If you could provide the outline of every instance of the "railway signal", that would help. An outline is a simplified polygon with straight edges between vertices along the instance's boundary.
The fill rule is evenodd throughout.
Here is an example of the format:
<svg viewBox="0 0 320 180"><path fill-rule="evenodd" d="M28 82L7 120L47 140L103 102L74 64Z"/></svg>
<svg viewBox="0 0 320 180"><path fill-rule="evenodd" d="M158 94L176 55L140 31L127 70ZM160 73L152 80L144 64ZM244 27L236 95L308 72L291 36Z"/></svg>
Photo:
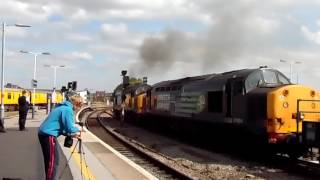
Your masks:
<svg viewBox="0 0 320 180"><path fill-rule="evenodd" d="M33 79L31 81L31 87L33 88L37 88L37 80Z"/></svg>
<svg viewBox="0 0 320 180"><path fill-rule="evenodd" d="M147 77L143 77L143 84L147 84Z"/></svg>
<svg viewBox="0 0 320 180"><path fill-rule="evenodd" d="M71 81L73 82L68 82L68 87L67 85L69 92L71 90L76 91L77 87L77 81Z"/></svg>
<svg viewBox="0 0 320 180"><path fill-rule="evenodd" d="M67 90L66 86L62 86L61 91L63 93L67 91Z"/></svg>

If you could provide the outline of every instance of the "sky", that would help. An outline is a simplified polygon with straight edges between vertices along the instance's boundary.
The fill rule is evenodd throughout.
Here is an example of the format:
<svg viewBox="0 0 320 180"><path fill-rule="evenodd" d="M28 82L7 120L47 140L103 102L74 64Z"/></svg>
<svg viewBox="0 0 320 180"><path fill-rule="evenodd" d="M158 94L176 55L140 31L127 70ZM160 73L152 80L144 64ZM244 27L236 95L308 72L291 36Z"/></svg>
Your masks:
<svg viewBox="0 0 320 180"><path fill-rule="evenodd" d="M191 76L249 68L257 68L264 65L277 69L290 78L290 64L292 68L292 82L310 86L320 90L320 10L320 0L271 0L267 1L255 0L149 0L2 0L0 8L0 21L6 23L5 32L5 55L4 78L6 83L13 83L25 88L30 88L34 70L34 56L30 54L22 54L20 50L38 53L50 51L50 55L37 55L36 78L40 89L49 89L53 88L54 74L53 68L45 67L45 65L60 66L64 64L65 68L58 68L56 79L57 89L71 81L78 81L78 90L87 89L111 92L121 81L121 70L128 70L128 75L138 78L148 77L148 83L153 84L161 81ZM21 27L11 26L18 23L33 26L31 27ZM281 58L287 62L280 62Z"/></svg>

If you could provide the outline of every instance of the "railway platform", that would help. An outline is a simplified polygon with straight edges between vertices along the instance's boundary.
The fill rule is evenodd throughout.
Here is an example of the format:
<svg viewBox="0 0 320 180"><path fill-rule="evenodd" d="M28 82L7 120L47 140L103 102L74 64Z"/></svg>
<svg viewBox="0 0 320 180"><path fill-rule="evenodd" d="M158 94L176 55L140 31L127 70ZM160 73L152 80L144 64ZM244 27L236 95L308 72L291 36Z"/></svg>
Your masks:
<svg viewBox="0 0 320 180"><path fill-rule="evenodd" d="M146 179L157 179L139 166L124 157L111 147L104 143L88 131L84 130L82 133L82 153L79 153L79 143L75 140L72 148L65 148L63 145L64 137L59 137L60 153L60 162L57 175L57 179L69 180L76 179L104 180L106 179L110 180L117 179L125 180ZM26 125L27 131L18 131L18 116L13 116L5 118L5 123L6 133L0 133L0 179L12 179L35 180L45 179L43 159L40 145L38 141L37 132L39 126L46 116L46 110L38 110L35 115L35 119L31 119L31 113L28 114Z"/></svg>

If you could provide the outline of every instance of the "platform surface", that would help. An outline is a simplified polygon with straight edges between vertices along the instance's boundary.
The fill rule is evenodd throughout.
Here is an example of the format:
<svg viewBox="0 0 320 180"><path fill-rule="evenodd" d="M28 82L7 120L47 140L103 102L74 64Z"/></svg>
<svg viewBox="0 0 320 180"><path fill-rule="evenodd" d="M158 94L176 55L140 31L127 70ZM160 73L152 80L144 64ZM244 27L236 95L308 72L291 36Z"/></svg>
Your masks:
<svg viewBox="0 0 320 180"><path fill-rule="evenodd" d="M156 179L156 178L134 163L114 150L114 149L100 140L88 131L84 130L82 133L82 142L84 154L78 152L77 140L74 140L74 146L70 148L63 147L64 136L59 136L58 141L60 146L59 150L60 158L60 162L57 174L57 179L66 180L78 179L103 180L112 180L116 179L125 180ZM28 114L26 125L27 131L19 131L18 124L18 116L13 116L5 118L5 123L6 133L0 133L0 179L7 178L29 180L38 180L45 179L44 165L40 143L39 143L37 134L39 125L45 119L47 115L45 110L38 110L35 114L35 118L31 120L31 113Z"/></svg>
<svg viewBox="0 0 320 180"><path fill-rule="evenodd" d="M29 113L27 117L26 125L27 131L19 131L18 124L18 116L9 117L5 119L5 123L6 133L0 133L0 179L7 178L19 178L25 180L38 180L45 179L45 175L44 164L42 155L42 151L38 139L37 133L40 123L46 116L45 111L37 111L34 119L31 119L31 114ZM67 166L63 176L61 179L66 180L72 180L73 177L69 168ZM66 164L66 159L61 150L60 151L60 164ZM59 166L58 172L61 172L63 166Z"/></svg>

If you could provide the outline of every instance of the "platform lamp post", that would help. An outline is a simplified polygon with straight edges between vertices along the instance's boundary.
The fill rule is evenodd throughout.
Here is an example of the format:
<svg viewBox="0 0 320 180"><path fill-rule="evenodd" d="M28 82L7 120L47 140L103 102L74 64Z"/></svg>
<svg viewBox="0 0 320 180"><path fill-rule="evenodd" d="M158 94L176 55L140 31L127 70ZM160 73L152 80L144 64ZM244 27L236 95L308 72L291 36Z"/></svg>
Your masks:
<svg viewBox="0 0 320 180"><path fill-rule="evenodd" d="M0 114L1 112L0 119L0 132L5 132L4 125L4 72L5 54L5 27L9 26L24 27L32 27L28 25L18 24L9 25L4 22L2 22L2 48L1 65L1 101Z"/></svg>
<svg viewBox="0 0 320 180"><path fill-rule="evenodd" d="M37 56L40 55L50 55L50 53L48 52L33 52L25 51L21 50L20 52L22 53L31 54L34 56L34 69L32 82L31 82L33 90L32 103L32 119L34 119L35 103L35 90L37 86L36 73L36 68Z"/></svg>
<svg viewBox="0 0 320 180"><path fill-rule="evenodd" d="M287 63L290 65L290 80L292 84L292 77L293 79L292 74L292 68L293 64L300 64L303 62L297 61L289 61L280 59L280 62ZM297 74L297 78L298 80L298 76Z"/></svg>
<svg viewBox="0 0 320 180"><path fill-rule="evenodd" d="M49 67L54 69L54 74L53 89L53 95L55 95L56 91L55 93L56 89L56 76L57 68L64 68L67 66L63 65L44 65L44 67ZM54 104L57 102L53 101L53 105ZM52 101L54 97L52 95Z"/></svg>

